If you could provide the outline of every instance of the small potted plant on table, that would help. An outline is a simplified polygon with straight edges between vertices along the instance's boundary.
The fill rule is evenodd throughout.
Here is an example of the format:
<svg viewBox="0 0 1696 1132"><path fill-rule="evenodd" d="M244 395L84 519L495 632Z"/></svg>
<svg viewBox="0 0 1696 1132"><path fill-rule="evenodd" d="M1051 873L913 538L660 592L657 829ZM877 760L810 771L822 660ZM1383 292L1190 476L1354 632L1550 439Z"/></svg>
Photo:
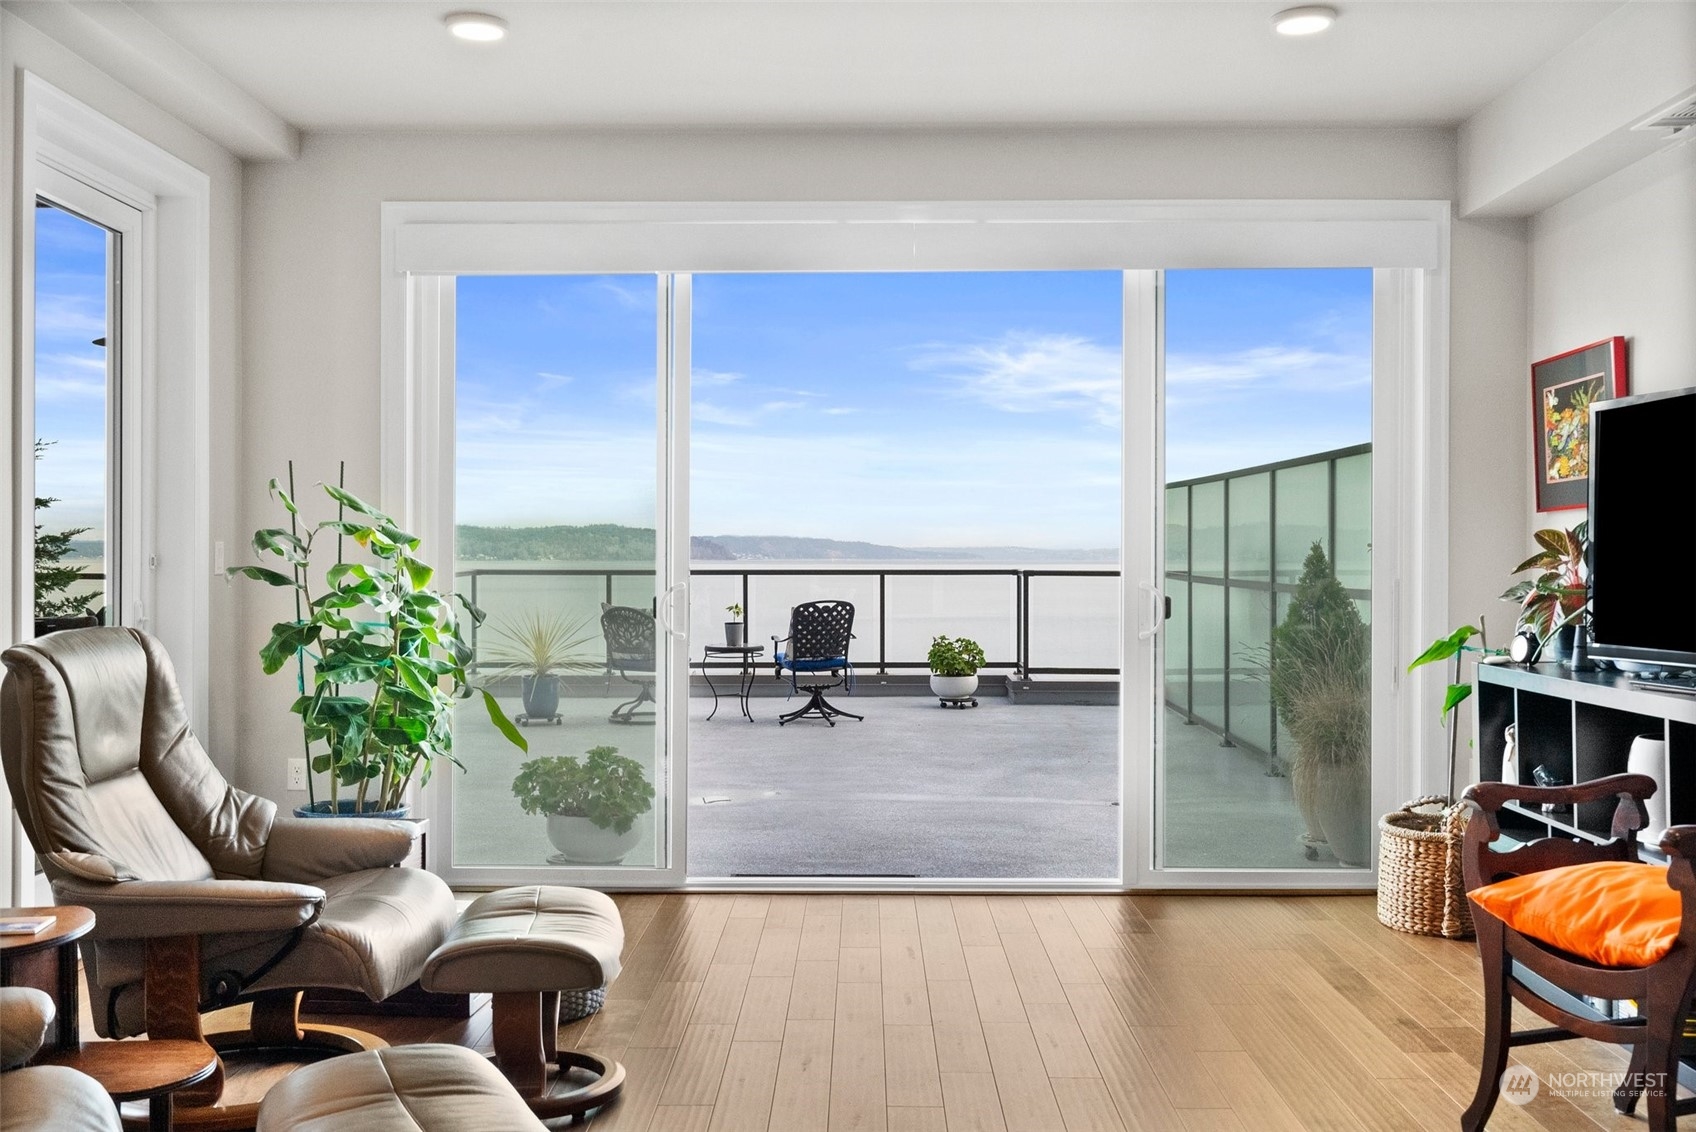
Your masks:
<svg viewBox="0 0 1696 1132"><path fill-rule="evenodd" d="M975 695L979 682L977 672L985 662L985 654L977 642L964 637L954 638L941 635L934 638L928 654L931 690L939 699L940 706L961 708L978 706Z"/></svg>
<svg viewBox="0 0 1696 1132"><path fill-rule="evenodd" d="M598 746L588 750L583 760L570 756L541 757L523 763L511 789L525 813L548 817L548 839L559 853L549 863L618 864L635 847L642 833L634 822L652 808L654 791L639 763L618 754L614 746Z"/></svg>
<svg viewBox="0 0 1696 1132"><path fill-rule="evenodd" d="M745 645L745 624L742 619L744 610L740 602L734 602L724 608L731 615L731 619L725 623L725 634L726 648L739 648Z"/></svg>

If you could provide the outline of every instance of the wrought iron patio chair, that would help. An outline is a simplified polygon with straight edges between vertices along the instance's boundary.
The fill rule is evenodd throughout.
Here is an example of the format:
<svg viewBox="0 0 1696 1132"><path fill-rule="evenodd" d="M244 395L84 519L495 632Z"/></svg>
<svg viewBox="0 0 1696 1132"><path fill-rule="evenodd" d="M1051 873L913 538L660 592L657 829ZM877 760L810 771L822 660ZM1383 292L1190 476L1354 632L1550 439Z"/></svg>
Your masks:
<svg viewBox="0 0 1696 1132"><path fill-rule="evenodd" d="M835 600L802 603L792 608L788 637L773 637L773 654L777 678L782 679L787 672L792 691L807 691L811 697L801 709L781 715L779 725L810 715L817 715L833 727L838 716L861 720L865 717L840 709L826 700L823 692L841 684L850 695L854 685L853 671L848 656L855 610L850 602Z"/></svg>
<svg viewBox="0 0 1696 1132"><path fill-rule="evenodd" d="M610 722L622 724L655 722L653 712L636 714L641 705L655 703L654 688L656 677L656 627L654 617L646 611L626 606L607 606L601 614L601 625L607 648L608 671L616 670L623 679L639 688L637 696L615 707L609 717Z"/></svg>

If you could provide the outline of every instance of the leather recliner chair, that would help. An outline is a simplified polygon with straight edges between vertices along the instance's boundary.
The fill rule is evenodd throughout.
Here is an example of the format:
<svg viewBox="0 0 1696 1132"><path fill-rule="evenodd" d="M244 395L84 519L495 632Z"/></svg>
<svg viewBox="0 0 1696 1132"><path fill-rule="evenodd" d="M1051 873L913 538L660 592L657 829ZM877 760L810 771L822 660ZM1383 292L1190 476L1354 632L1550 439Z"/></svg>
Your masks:
<svg viewBox="0 0 1696 1132"><path fill-rule="evenodd" d="M134 1035L207 1041L222 1052L244 1046L316 1045L343 1052L382 1044L356 1031L301 1026L296 1012L303 987L350 988L379 1001L414 982L455 919L453 895L440 877L401 867L417 834L411 823L357 818L299 819L279 814L275 803L229 786L191 732L171 666L159 641L133 629L105 627L60 632L0 653L7 671L0 693L0 760L19 815L59 903L93 908L98 922L82 946L96 1030L110 1039ZM196 1113L186 1105L209 1105L222 1089L222 1070L209 1083L180 1094L179 1120L186 1125L252 1127L256 1105ZM254 1003L250 1031L204 1036L199 1013L240 1002Z"/></svg>

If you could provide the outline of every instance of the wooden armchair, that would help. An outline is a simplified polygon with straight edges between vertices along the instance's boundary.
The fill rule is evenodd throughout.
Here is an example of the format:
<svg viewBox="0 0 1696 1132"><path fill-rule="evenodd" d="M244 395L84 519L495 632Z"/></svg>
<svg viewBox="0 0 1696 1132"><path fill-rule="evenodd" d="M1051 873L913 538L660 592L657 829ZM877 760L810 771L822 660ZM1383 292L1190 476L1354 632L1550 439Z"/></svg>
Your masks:
<svg viewBox="0 0 1696 1132"><path fill-rule="evenodd" d="M1656 963L1638 967L1604 966L1514 930L1472 898L1472 906L1483 969L1486 1016L1485 1040L1478 1088L1460 1123L1465 1132L1482 1130L1496 1104L1511 1047L1582 1037L1632 1047L1630 1070L1615 1094L1616 1111L1633 1113L1639 1096L1646 1093L1650 1132L1673 1132L1679 1112L1696 1110L1696 1103L1676 1101L1678 1057L1684 1024L1696 986L1696 878L1691 859L1696 856L1696 825L1669 828L1660 845L1669 858L1666 881L1681 897L1681 916L1672 949ZM1565 866L1601 862L1638 861L1637 831L1648 824L1642 800L1654 795L1656 783L1648 776L1621 774L1569 786L1543 787L1496 782L1474 784L1462 797L1477 806L1467 826L1462 847L1467 893L1497 881ZM1498 813L1508 801L1563 806L1604 801L1618 798L1611 826L1612 841L1602 844L1549 837L1502 852L1491 846L1499 834ZM1516 973L1513 962L1571 994L1638 1002L1639 1017L1603 1021L1581 1016L1544 997ZM1512 1032L1511 1020L1513 998L1553 1025L1545 1028Z"/></svg>

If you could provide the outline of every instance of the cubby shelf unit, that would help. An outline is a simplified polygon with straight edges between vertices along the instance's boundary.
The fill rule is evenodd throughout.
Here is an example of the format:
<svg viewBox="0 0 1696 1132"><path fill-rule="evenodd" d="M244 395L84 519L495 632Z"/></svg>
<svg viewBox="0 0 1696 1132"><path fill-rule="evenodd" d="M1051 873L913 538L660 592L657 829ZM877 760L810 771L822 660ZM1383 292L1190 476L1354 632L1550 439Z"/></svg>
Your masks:
<svg viewBox="0 0 1696 1132"><path fill-rule="evenodd" d="M1517 725L1519 783L1534 784L1533 769L1542 764L1565 785L1625 771L1633 737L1651 733L1667 740L1668 781L1662 781L1671 825L1696 822L1696 696L1632 687L1631 676L1612 671L1574 672L1553 663L1530 666L1479 665L1476 695L1479 778L1501 781L1508 725ZM1511 803L1502 817L1503 832L1518 841L1559 834L1606 842L1615 802L1609 800L1545 812L1534 806Z"/></svg>

